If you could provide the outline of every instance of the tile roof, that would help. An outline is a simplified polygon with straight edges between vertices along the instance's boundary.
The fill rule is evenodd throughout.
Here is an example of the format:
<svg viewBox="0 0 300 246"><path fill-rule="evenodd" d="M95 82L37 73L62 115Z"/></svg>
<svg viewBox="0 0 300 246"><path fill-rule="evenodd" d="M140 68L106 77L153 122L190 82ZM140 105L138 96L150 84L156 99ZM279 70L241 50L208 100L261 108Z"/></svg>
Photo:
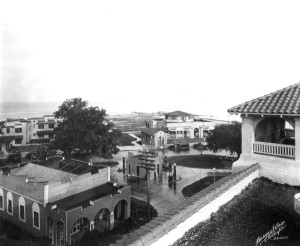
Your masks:
<svg viewBox="0 0 300 246"><path fill-rule="evenodd" d="M154 136L154 134L160 131L167 132L167 129L161 128L141 128L141 132L142 132L148 135L153 136Z"/></svg>
<svg viewBox="0 0 300 246"><path fill-rule="evenodd" d="M79 176L71 173L58 170L43 166L31 163L29 163L24 166L13 173L13 175L18 176L26 176L31 179L29 180L32 182L44 182L42 183L62 181L63 180L74 177L75 177Z"/></svg>
<svg viewBox="0 0 300 246"><path fill-rule="evenodd" d="M278 115L278 114L282 115L286 114L291 115L295 115L300 114L300 83L298 83L293 85L263 96L247 102L238 105L227 110L230 113L257 114L271 114Z"/></svg>
<svg viewBox="0 0 300 246"><path fill-rule="evenodd" d="M177 111L170 112L165 114L167 116L193 116L195 115L191 114L181 111L177 110Z"/></svg>

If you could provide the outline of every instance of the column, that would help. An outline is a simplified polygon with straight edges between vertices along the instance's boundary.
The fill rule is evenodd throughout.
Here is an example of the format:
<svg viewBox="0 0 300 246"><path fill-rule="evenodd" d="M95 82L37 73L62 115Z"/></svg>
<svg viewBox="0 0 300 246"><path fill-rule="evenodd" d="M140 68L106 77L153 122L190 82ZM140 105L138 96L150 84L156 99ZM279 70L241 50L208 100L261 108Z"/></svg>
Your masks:
<svg viewBox="0 0 300 246"><path fill-rule="evenodd" d="M296 117L294 118L295 122L295 130L294 128L295 132L295 161L300 161L300 118L298 117Z"/></svg>
<svg viewBox="0 0 300 246"><path fill-rule="evenodd" d="M248 154L246 155L253 154L253 143L255 139L254 138L254 122L253 118L242 116L242 154Z"/></svg>

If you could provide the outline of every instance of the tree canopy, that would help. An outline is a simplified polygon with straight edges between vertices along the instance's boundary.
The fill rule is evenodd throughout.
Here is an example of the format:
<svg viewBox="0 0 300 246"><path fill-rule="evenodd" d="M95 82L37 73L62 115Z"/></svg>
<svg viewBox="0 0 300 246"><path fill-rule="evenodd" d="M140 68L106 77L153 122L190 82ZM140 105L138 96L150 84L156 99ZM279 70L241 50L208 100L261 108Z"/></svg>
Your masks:
<svg viewBox="0 0 300 246"><path fill-rule="evenodd" d="M223 150L229 151L232 154L236 153L239 157L241 153L241 123L235 121L230 124L225 124L217 125L215 128L207 138L207 143L208 143L207 147L214 152L217 152Z"/></svg>
<svg viewBox="0 0 300 246"><path fill-rule="evenodd" d="M73 98L65 101L59 107L58 111L54 112L55 118L61 119L54 131L55 133L55 147L63 151L68 159L71 157L71 153L87 154L92 158L96 156L107 158L111 158L113 154L117 153L117 142L121 134L119 130L112 129L113 124L106 119L107 115L105 110L97 107L88 106L88 102L84 101L80 98Z"/></svg>
<svg viewBox="0 0 300 246"><path fill-rule="evenodd" d="M34 149L34 150L27 154L26 157L29 160L46 160L46 158L52 156L56 155L56 151L54 149L52 144L42 144L38 146Z"/></svg>

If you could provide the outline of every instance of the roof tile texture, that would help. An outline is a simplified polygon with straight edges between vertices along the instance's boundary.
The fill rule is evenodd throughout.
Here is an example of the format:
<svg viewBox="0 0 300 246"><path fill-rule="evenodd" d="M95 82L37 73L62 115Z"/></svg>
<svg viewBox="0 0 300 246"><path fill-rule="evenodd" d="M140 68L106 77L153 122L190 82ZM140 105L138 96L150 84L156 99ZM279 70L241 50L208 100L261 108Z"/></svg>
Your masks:
<svg viewBox="0 0 300 246"><path fill-rule="evenodd" d="M263 96L247 102L238 105L227 110L230 113L234 113L255 114L273 114L277 115L280 114L284 114L295 115L300 114L300 83L298 83L293 85Z"/></svg>

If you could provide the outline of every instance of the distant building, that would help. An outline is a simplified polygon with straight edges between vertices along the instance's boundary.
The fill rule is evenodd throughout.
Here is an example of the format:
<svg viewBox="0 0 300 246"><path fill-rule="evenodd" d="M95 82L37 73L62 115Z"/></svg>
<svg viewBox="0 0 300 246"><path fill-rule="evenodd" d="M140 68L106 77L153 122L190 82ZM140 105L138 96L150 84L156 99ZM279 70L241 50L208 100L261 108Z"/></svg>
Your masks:
<svg viewBox="0 0 300 246"><path fill-rule="evenodd" d="M51 167L43 166L31 163L12 169L2 169L0 176L0 216L16 224L22 228L30 232L36 236L45 236L50 238L53 245L69 245L82 237L86 230L98 229L100 231L113 229L115 221L124 220L130 217L131 195L131 190L129 186L120 185L116 183L110 182L110 168L89 166L87 163L67 162L62 160L52 161Z"/></svg>
<svg viewBox="0 0 300 246"><path fill-rule="evenodd" d="M7 150L11 149L14 146L19 146L31 144L49 143L54 137L54 129L57 125L60 120L51 115L44 115L46 116L24 119L7 119L4 123L4 127L2 130L2 135L0 135L0 141L2 144L2 150L6 149Z"/></svg>
<svg viewBox="0 0 300 246"><path fill-rule="evenodd" d="M154 145L158 147L160 147L166 145L168 137L167 130L162 128L161 129L153 128L144 128L146 129L141 129L141 140L142 144L149 145Z"/></svg>
<svg viewBox="0 0 300 246"><path fill-rule="evenodd" d="M56 119L53 115L46 115L43 117L30 118L26 119L31 122L28 125L28 134L30 139L29 142L30 144L45 143L49 143L51 139L54 139L54 128L56 128L60 120Z"/></svg>
<svg viewBox="0 0 300 246"><path fill-rule="evenodd" d="M150 142L144 139L143 140L143 135L152 137L153 141L151 144L158 146L159 141L154 141L154 136L158 130L162 131L166 133L167 139L182 139L205 138L211 130L213 130L215 125L218 123L226 123L217 120L207 119L201 119L195 115L180 111L173 111L175 112L165 113L165 117L163 118L152 119L145 122L147 128L142 130L142 142Z"/></svg>

